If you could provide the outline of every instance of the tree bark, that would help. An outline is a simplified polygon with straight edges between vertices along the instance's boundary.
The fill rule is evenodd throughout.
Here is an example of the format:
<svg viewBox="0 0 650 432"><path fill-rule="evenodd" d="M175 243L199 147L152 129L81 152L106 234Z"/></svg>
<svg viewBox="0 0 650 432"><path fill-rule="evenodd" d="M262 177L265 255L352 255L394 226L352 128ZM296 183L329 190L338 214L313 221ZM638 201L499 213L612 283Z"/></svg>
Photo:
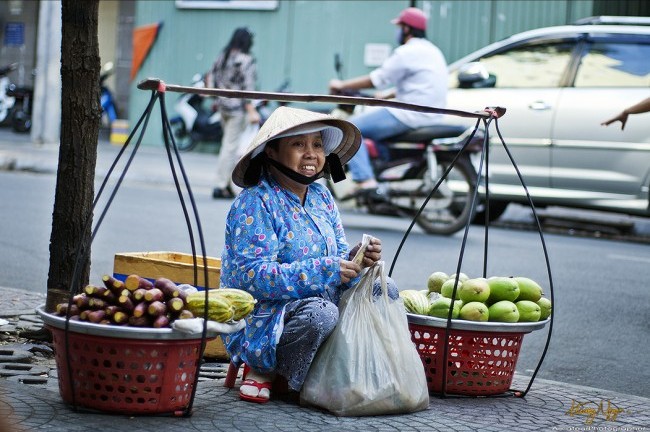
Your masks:
<svg viewBox="0 0 650 432"><path fill-rule="evenodd" d="M46 311L53 311L56 304L67 300L73 283L79 290L88 283L90 268L90 244L92 225L92 204L94 197L94 182L101 111L99 82L100 66L98 39L98 0L63 0L62 5L61 94L62 112L59 157L50 242L50 262L47 286ZM77 264L77 250L82 244L80 260ZM75 265L79 267L75 276Z"/></svg>

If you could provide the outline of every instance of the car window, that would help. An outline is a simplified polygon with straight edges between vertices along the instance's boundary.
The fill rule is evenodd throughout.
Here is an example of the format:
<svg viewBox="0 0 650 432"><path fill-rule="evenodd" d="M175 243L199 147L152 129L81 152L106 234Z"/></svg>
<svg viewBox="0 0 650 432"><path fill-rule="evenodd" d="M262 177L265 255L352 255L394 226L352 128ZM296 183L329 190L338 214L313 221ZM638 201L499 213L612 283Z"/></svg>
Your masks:
<svg viewBox="0 0 650 432"><path fill-rule="evenodd" d="M571 53L575 45L570 42L558 42L560 43L536 44L531 44L510 49L494 55L484 57L479 60L487 69L490 74L496 77L495 87L502 88L548 88L559 87L563 76L571 58Z"/></svg>
<svg viewBox="0 0 650 432"><path fill-rule="evenodd" d="M587 53L583 57L575 79L574 87L650 87L650 44L634 43L610 43L598 42L593 44Z"/></svg>

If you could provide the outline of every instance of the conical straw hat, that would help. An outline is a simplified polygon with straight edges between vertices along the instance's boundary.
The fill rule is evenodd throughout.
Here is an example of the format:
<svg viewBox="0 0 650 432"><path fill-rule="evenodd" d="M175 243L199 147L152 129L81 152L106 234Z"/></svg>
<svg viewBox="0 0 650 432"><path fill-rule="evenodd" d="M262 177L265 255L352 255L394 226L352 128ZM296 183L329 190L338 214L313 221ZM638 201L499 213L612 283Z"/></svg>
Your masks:
<svg viewBox="0 0 650 432"><path fill-rule="evenodd" d="M276 138L289 135L293 132L308 130L310 124L329 126L339 129L342 133L342 138L340 142L328 142L328 140L340 139L341 135L338 131L327 131L323 132L324 145L326 150L326 155L333 153L337 154L342 165L346 164L357 151L361 143L361 134L357 127L345 120L337 119L329 115L290 107L278 107L262 126L242 157L234 168L232 179L235 184L241 187L252 186L245 182L246 173L250 169L261 169L260 165L251 166L251 159L262 152L266 143ZM316 129L321 130L322 126Z"/></svg>

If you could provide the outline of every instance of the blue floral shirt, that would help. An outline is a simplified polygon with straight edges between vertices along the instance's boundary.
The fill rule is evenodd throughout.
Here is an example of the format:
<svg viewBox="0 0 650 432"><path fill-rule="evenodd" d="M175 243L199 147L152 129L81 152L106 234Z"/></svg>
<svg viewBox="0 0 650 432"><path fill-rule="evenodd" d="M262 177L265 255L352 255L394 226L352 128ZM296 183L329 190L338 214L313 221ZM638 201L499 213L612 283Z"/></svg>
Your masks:
<svg viewBox="0 0 650 432"><path fill-rule="evenodd" d="M340 271L340 258L348 259L349 249L337 206L329 190L319 183L309 184L304 206L296 195L280 186L271 176L264 176L256 186L245 188L232 204L226 221L225 246L222 255L221 286L246 290L258 300L255 309L246 317L246 327L239 332L224 336L225 344L234 362L242 361L260 372L272 372L276 367L276 346L282 333L284 308L287 303L297 299L320 296L337 304L342 290L355 283L358 277L345 286L341 286Z"/></svg>

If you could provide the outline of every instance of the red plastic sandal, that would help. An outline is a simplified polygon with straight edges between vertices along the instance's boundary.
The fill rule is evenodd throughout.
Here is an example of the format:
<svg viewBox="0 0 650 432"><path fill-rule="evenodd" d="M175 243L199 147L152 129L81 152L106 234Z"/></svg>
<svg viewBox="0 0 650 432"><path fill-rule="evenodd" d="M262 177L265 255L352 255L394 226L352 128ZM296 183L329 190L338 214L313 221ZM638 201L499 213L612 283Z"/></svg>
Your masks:
<svg viewBox="0 0 650 432"><path fill-rule="evenodd" d="M239 394L240 399L251 402L260 403L265 403L269 401L273 383L271 381L265 382L260 382L250 379L246 378L250 371L250 367L244 363L244 368L242 376L242 381ZM241 386L246 385L256 387L258 390L258 396L253 396L244 394L241 391ZM269 397L259 396L259 393L264 389L269 389Z"/></svg>
<svg viewBox="0 0 650 432"><path fill-rule="evenodd" d="M259 396L259 393L264 389L268 389L269 393L272 387L272 382L261 382L261 383L251 379L247 379L242 382L241 386L246 385L256 387L258 390L258 396L253 396L249 395L243 394L240 389L239 395L240 399L251 402L260 403L267 403L270 399L270 393L268 398L267 397Z"/></svg>

